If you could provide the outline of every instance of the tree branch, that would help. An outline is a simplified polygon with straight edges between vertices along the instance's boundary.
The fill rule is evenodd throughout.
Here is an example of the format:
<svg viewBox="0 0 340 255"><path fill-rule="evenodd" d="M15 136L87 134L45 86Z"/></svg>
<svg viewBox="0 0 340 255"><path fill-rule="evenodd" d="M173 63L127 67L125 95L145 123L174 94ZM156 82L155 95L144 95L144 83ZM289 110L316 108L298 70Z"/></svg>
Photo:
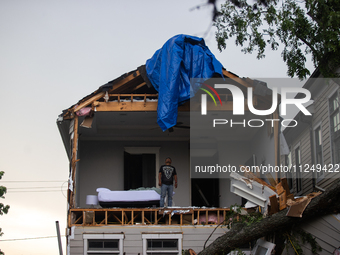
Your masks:
<svg viewBox="0 0 340 255"><path fill-rule="evenodd" d="M226 254L235 249L250 242L267 235L288 230L292 228L292 226L296 226L308 221L324 215L340 212L340 205L339 201L340 191L340 180L337 180L327 191L311 200L311 201L305 210L302 218L295 218L286 216L288 208L269 217L265 218L261 221L248 226L237 224L227 233L218 238L205 249L200 252L199 255L219 255Z"/></svg>

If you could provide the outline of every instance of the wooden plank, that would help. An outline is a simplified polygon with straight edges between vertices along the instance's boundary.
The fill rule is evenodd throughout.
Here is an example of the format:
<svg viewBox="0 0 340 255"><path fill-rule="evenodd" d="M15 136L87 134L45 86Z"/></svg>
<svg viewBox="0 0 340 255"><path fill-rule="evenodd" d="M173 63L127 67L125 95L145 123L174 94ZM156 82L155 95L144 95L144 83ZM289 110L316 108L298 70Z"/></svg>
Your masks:
<svg viewBox="0 0 340 255"><path fill-rule="evenodd" d="M137 71L129 75L125 78L124 79L114 83L112 87L113 88L109 90L109 93L115 92L114 91L119 89L127 83L133 80L134 79L138 78L140 75L140 73L137 69Z"/></svg>
<svg viewBox="0 0 340 255"><path fill-rule="evenodd" d="M158 102L145 102L147 103L141 102L99 102L99 104L96 108L96 111L100 112L117 111L157 111L157 108Z"/></svg>
<svg viewBox="0 0 340 255"><path fill-rule="evenodd" d="M123 221L116 216L117 215L112 214L117 221L123 225Z"/></svg>
<svg viewBox="0 0 340 255"><path fill-rule="evenodd" d="M77 224L82 218L83 220L83 215L81 215L81 216L77 218L73 224Z"/></svg>
<svg viewBox="0 0 340 255"><path fill-rule="evenodd" d="M78 105L79 106L74 106L74 107L73 111L76 112L80 110L85 107L86 107L91 104L95 101L96 101L102 98L105 94L105 92L101 92L97 94L83 102Z"/></svg>
<svg viewBox="0 0 340 255"><path fill-rule="evenodd" d="M225 214L228 208L203 208L205 209L197 208L199 209L188 208L188 212L183 214L178 212L175 221L171 216L171 212L177 209L169 209L170 212L163 216L162 212L158 209L140 208L129 209L117 208L95 208L91 209L87 208L77 208L73 209L70 209L70 214L68 215L70 226L75 225L84 225L88 226L105 225L115 224L126 225L132 225L136 224L135 219L140 216L142 224L153 225L164 225L162 224L171 225L177 224L180 225L194 225L195 215L196 215L199 223L200 214L204 213L207 220L210 213L216 213L218 218L218 222L221 221L222 213L225 219ZM146 217L145 212L150 212L152 217L155 216L154 222L152 222ZM104 219L99 219L98 224L95 220L98 213L100 213L100 215L104 215ZM71 218L72 214L79 215L80 212L80 216L75 219L75 222L72 222ZM159 221L164 217L167 218L165 223ZM113 218L112 222L109 222L109 217ZM131 220L130 218L130 214L131 212ZM91 220L88 218L91 217Z"/></svg>
<svg viewBox="0 0 340 255"><path fill-rule="evenodd" d="M134 88L131 90L134 91L144 86L145 84L146 86L146 82L144 82L138 85Z"/></svg>
<svg viewBox="0 0 340 255"><path fill-rule="evenodd" d="M287 200L286 191L285 191L280 195L279 196L279 209L282 210L286 208L287 206L286 204Z"/></svg>
<svg viewBox="0 0 340 255"><path fill-rule="evenodd" d="M291 193L290 194L289 184L288 186L287 178L283 178L282 177L281 182L283 188L286 192L287 198Z"/></svg>
<svg viewBox="0 0 340 255"><path fill-rule="evenodd" d="M138 70L137 71L131 74L122 80L118 81L113 84L112 89L110 89L109 93L115 90L116 90L124 85L128 82L136 78L141 75L140 74ZM106 92L101 92L97 94L88 99L81 103L76 107L73 109L75 113L76 112L89 105L98 100L104 96Z"/></svg>
<svg viewBox="0 0 340 255"><path fill-rule="evenodd" d="M158 94L136 94L130 93L132 94L109 94L110 97L115 97L116 95L116 97L121 96L132 97L130 96L135 97L146 97L144 96L151 97L157 97L158 99Z"/></svg>
<svg viewBox="0 0 340 255"><path fill-rule="evenodd" d="M121 102L117 101L115 102L98 102L98 106L96 107L96 111L100 112L115 111L157 111L157 108L158 102ZM214 111L233 111L233 102L227 102L222 105L223 106L219 105L215 106L213 102L207 102L207 109L211 109ZM187 103L178 107L178 111L189 111L190 109L190 104ZM202 106L198 105L192 110L196 111L200 111L200 107ZM249 110L246 106L245 109L247 111Z"/></svg>
<svg viewBox="0 0 340 255"><path fill-rule="evenodd" d="M275 187L276 185L276 183L274 179L270 173L266 173L265 176L268 180L271 186Z"/></svg>
<svg viewBox="0 0 340 255"><path fill-rule="evenodd" d="M283 193L285 190L283 187L281 182L276 185L277 194L279 194L279 195Z"/></svg>
<svg viewBox="0 0 340 255"><path fill-rule="evenodd" d="M225 70L222 70L223 74L227 77L235 81L240 84L245 88L243 89L248 89L246 88L251 87L248 83L243 80L235 75Z"/></svg>
<svg viewBox="0 0 340 255"><path fill-rule="evenodd" d="M76 175L76 169L77 155L78 134L78 121L79 123L78 117L79 116L75 115L74 120L73 140L72 149L72 158L71 162L72 174L73 190L70 195L69 199L70 208L74 208L75 206L75 194L74 196L76 189L75 177Z"/></svg>
<svg viewBox="0 0 340 255"><path fill-rule="evenodd" d="M270 215L277 213L279 211L279 207L277 199L277 196L275 195L273 195L269 197L270 203L271 204L270 209Z"/></svg>
<svg viewBox="0 0 340 255"><path fill-rule="evenodd" d="M123 224L128 224L128 217L125 211L122 211L123 215L123 221L122 219Z"/></svg>
<svg viewBox="0 0 340 255"><path fill-rule="evenodd" d="M244 173L244 176L253 180L265 186L266 186L276 192L276 189L267 183L263 180L259 178L253 173L249 171L248 171Z"/></svg>

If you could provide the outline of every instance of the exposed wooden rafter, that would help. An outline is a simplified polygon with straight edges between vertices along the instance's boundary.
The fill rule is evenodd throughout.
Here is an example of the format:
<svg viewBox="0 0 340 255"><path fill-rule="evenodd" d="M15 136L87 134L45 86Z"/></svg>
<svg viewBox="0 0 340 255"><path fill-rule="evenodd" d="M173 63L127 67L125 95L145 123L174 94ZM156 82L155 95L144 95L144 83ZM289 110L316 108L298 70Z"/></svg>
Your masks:
<svg viewBox="0 0 340 255"><path fill-rule="evenodd" d="M121 80L114 83L112 87L108 92L110 93L119 89L124 85L127 83L140 76L140 73L137 69L137 71L129 75L125 78ZM73 111L76 112L82 109L83 108L88 106L94 102L102 98L107 93L105 92L101 92L97 94L86 100L78 105L79 106L74 107Z"/></svg>

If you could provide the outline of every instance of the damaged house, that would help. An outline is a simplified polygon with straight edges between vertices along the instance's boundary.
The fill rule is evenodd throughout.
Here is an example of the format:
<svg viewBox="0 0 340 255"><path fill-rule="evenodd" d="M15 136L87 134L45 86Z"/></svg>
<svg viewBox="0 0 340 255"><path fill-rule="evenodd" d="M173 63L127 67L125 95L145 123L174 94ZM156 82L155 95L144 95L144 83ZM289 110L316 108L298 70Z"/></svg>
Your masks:
<svg viewBox="0 0 340 255"><path fill-rule="evenodd" d="M283 133L289 149L281 158L282 164L295 168L301 171L292 171L286 175L290 192L298 196L305 196L314 191L324 192L330 189L333 183L338 181L340 176L340 131L339 127L340 123L339 100L339 79L324 79L317 68L310 78L306 82L303 87L311 92L312 103L308 106L311 116L305 116L300 112L296 115L295 119L298 124L295 128L286 128ZM331 213L305 225L302 228L307 232L312 234L323 250L320 254L332 254L340 251L340 215ZM307 252L306 254L311 254L310 247L304 247ZM303 97L300 93L295 98Z"/></svg>
<svg viewBox="0 0 340 255"><path fill-rule="evenodd" d="M96 254L182 254L182 249L192 249L198 252L203 249L203 245L216 225L223 221L230 205L244 203L241 197L231 192L230 180L226 178L208 178L192 175L190 159L209 157L216 159L218 164L235 166L246 165L253 166L265 160L267 164L277 165L279 161L279 128L277 122L272 125L264 125L258 128L245 127L228 129L219 141L209 141L209 146L198 146L191 152L191 112L201 112L200 99L195 104L191 90L196 90L196 99L206 92L190 85L190 78L204 78L208 85L210 78L218 77L226 80L244 92L250 87L266 93L253 93L254 108L268 110L271 106L271 92L264 84L248 79L241 78L223 68L206 47L203 40L195 37L180 35L171 39L144 65L109 82L83 98L67 109L58 117L57 123L70 164L68 199L67 254L77 255ZM166 157L171 157L178 174L178 185L173 198L174 206L160 209L157 177L159 169ZM216 104L208 98L207 106L218 116L221 112L232 116L233 100L230 92L218 95L222 104ZM228 230L220 227L214 233L208 243ZM245 101L245 121L252 118ZM222 155L218 155L221 148L228 153ZM278 114L276 110L273 118L277 118ZM265 120L266 116L257 117Z"/></svg>

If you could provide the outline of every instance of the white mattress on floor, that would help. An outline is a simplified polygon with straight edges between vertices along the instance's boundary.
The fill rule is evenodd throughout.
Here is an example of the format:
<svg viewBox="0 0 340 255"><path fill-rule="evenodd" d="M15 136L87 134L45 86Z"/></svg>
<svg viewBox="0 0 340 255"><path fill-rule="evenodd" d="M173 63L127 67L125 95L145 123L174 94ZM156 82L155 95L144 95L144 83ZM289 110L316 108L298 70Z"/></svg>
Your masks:
<svg viewBox="0 0 340 255"><path fill-rule="evenodd" d="M149 201L160 200L160 195L154 190L139 190L117 191L112 191L108 189L104 188L99 188L97 189L98 195L98 200L101 202L123 202L144 201Z"/></svg>

